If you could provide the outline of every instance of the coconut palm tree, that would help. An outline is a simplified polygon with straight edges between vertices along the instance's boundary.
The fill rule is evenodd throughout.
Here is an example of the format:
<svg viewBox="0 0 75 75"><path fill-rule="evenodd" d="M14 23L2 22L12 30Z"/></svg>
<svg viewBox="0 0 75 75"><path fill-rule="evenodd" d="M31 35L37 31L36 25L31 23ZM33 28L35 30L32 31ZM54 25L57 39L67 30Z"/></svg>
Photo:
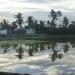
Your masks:
<svg viewBox="0 0 75 75"><path fill-rule="evenodd" d="M49 28L50 26L50 21L48 19L47 24Z"/></svg>
<svg viewBox="0 0 75 75"><path fill-rule="evenodd" d="M62 14L60 11L55 11L52 9L49 15L51 21L50 22L51 27L53 28L57 27L56 26L55 20L56 20L63 15Z"/></svg>
<svg viewBox="0 0 75 75"><path fill-rule="evenodd" d="M69 23L69 21L67 17L64 17L63 20L63 24L66 29Z"/></svg>
<svg viewBox="0 0 75 75"><path fill-rule="evenodd" d="M17 13L19 14L15 15L15 18L17 18L16 22L22 30L23 27L22 26L23 22L24 24L23 18L21 13Z"/></svg>
<svg viewBox="0 0 75 75"><path fill-rule="evenodd" d="M33 27L33 23L34 21L32 16L29 16L28 19L27 18L29 28Z"/></svg>
<svg viewBox="0 0 75 75"><path fill-rule="evenodd" d="M38 21L40 22L39 31L41 34L44 33L45 33L45 22L42 20Z"/></svg>
<svg viewBox="0 0 75 75"><path fill-rule="evenodd" d="M8 21L4 19L3 20L1 23L1 28L4 29L10 29L10 26Z"/></svg>

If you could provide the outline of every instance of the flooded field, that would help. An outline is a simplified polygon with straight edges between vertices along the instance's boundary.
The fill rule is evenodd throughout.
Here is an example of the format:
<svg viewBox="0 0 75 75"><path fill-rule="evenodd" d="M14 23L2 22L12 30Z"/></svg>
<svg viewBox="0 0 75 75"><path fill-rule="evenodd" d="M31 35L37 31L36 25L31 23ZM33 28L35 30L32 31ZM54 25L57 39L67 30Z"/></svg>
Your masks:
<svg viewBox="0 0 75 75"><path fill-rule="evenodd" d="M22 73L28 73L32 75L51 75L49 74L58 75L74 75L75 73L74 74L75 70L75 42L73 41L66 41L68 42L60 41L40 41L42 40L37 41L33 40L34 41L30 40L19 40L17 41L0 41L0 71L7 72L20 73L24 74Z"/></svg>

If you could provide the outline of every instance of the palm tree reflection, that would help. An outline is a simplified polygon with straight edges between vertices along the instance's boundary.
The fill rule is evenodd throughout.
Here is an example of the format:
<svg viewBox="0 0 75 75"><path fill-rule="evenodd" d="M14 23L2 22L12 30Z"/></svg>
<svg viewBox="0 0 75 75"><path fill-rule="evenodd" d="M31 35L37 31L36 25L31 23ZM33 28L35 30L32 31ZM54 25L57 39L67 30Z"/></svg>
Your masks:
<svg viewBox="0 0 75 75"><path fill-rule="evenodd" d="M64 48L63 46L64 53L67 53L69 51L69 47L68 43L65 43Z"/></svg>
<svg viewBox="0 0 75 75"><path fill-rule="evenodd" d="M23 57L24 51L22 47L21 46L15 51L19 54L16 56L20 59L24 58Z"/></svg>
<svg viewBox="0 0 75 75"><path fill-rule="evenodd" d="M51 59L53 63L56 59L61 59L63 56L62 52L61 54L59 50L55 50L57 49L54 47L58 46L56 44L52 44L52 48L51 53L52 51L51 55Z"/></svg>

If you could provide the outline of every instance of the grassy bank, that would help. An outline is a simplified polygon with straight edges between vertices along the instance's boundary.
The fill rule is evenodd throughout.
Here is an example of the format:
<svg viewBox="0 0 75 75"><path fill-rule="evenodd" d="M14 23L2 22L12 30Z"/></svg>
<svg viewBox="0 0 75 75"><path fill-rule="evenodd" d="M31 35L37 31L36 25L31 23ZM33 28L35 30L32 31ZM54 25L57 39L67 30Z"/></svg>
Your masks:
<svg viewBox="0 0 75 75"><path fill-rule="evenodd" d="M4 36L0 37L0 41L7 40L42 40L40 41L45 40L43 41L47 40L45 41L49 40L53 40L51 41L56 40L75 40L75 35L64 35L62 36Z"/></svg>

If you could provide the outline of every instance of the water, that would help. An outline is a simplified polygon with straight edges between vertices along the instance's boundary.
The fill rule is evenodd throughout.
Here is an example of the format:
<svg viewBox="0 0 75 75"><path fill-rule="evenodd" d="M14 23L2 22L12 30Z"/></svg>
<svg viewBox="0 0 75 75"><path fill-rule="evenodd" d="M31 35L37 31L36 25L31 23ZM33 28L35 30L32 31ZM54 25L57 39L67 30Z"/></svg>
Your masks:
<svg viewBox="0 0 75 75"><path fill-rule="evenodd" d="M49 72L48 70L49 66L51 70L52 67L52 69L57 68L58 71L66 70L64 72L66 73L67 71L71 72L69 70L71 69L72 70L71 74L74 70L75 71L74 67L75 67L75 42L73 41L62 41L64 40L60 41L40 41L42 40L38 41L25 41L25 39L22 43L22 41L17 43L17 41L13 43L13 41L1 41L0 46L0 71L16 72L27 73L31 73L31 75L33 71L33 74L35 69L37 72L37 74L39 70L41 74L41 71L43 74L47 75L49 74L45 74L47 72L42 71L45 70L45 71L47 70L48 72L47 73ZM23 68L25 70L22 70L22 66ZM57 70L52 71L54 72ZM30 72L28 71L29 69L30 71ZM36 75L35 73L34 75ZM30 67L32 68L29 68Z"/></svg>

